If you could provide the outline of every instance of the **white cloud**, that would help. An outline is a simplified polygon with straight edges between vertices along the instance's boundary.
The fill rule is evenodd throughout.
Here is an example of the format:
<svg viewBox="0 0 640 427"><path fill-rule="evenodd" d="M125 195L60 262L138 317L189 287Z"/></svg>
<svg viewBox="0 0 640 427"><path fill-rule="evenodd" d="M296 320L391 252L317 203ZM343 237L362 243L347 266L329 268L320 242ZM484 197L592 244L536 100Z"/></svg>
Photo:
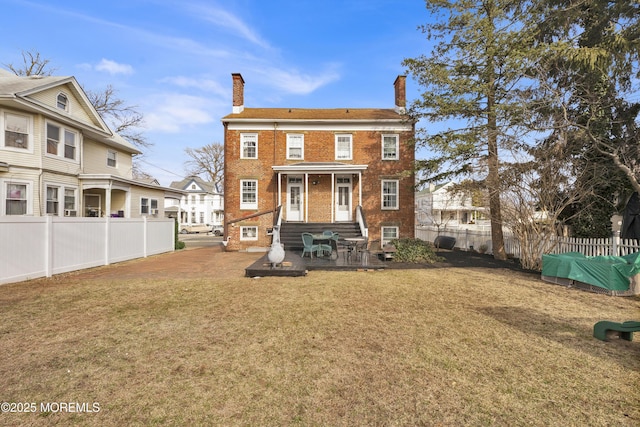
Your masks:
<svg viewBox="0 0 640 427"><path fill-rule="evenodd" d="M323 86L339 79L341 75L332 66L328 70L321 74L313 76L295 71L284 70L273 68L256 70L256 73L260 74L269 82L284 92L301 95L305 95L310 93Z"/></svg>
<svg viewBox="0 0 640 427"><path fill-rule="evenodd" d="M145 113L145 120L146 126L149 131L153 131L171 133L175 133L179 132L186 127L201 125L213 122L215 120L209 112L212 108L209 104L209 100L199 97L179 94L165 94L155 97L152 101L155 109Z"/></svg>
<svg viewBox="0 0 640 427"><path fill-rule="evenodd" d="M213 93L226 98L229 94L229 90L214 80L206 79L199 79L182 76L175 76L173 77L167 77L160 80L161 83L167 83L184 88L192 88Z"/></svg>
<svg viewBox="0 0 640 427"><path fill-rule="evenodd" d="M104 71L112 75L117 74L133 74L133 67L129 65L125 64L120 64L114 61L108 60L103 58L94 68L98 71Z"/></svg>
<svg viewBox="0 0 640 427"><path fill-rule="evenodd" d="M250 26L246 24L240 19L234 15L224 10L212 7L208 7L203 5L199 6L194 5L192 8L193 12L199 17L219 27L225 28L232 31L232 33L241 37L255 44L264 48L270 48L269 43L261 38Z"/></svg>

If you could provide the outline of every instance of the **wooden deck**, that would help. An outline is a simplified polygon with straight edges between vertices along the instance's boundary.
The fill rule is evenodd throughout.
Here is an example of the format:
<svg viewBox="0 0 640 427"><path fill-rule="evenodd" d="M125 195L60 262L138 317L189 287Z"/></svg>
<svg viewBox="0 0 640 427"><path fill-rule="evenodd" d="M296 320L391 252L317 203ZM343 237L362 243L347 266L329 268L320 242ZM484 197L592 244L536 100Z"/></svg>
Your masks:
<svg viewBox="0 0 640 427"><path fill-rule="evenodd" d="M285 258L282 264L274 267L270 263L266 254L251 265L245 269L245 277L272 276L282 276L293 277L306 275L309 270L325 270L358 271L378 270L386 268L386 263L374 255L365 254L361 257L347 255L344 250L340 250L336 259L329 257L319 257L310 258L307 256L301 258L301 251L285 251Z"/></svg>

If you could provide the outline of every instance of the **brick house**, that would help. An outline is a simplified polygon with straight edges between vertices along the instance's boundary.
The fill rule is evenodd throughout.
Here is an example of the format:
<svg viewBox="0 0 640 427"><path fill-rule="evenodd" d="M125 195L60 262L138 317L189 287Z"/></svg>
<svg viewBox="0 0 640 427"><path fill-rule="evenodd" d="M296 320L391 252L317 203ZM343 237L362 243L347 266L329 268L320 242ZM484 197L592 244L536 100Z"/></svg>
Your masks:
<svg viewBox="0 0 640 427"><path fill-rule="evenodd" d="M359 223L363 235L386 242L395 237L414 237L414 122L405 114L406 100L406 76L398 76L395 82L395 108L383 109L341 108L327 109L277 108L244 108L244 79L238 73L232 74L233 88L233 112L222 118L224 129L225 171L224 186L227 250L246 250L257 247L266 248L272 243L267 231L277 223L326 224L327 230L337 223Z"/></svg>

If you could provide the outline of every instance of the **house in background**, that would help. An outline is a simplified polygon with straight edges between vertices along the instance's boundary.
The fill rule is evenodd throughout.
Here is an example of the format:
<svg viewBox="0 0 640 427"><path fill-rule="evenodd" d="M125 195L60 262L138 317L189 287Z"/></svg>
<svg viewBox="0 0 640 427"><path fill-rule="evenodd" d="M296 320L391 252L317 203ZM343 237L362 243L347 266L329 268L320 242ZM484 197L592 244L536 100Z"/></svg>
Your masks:
<svg viewBox="0 0 640 427"><path fill-rule="evenodd" d="M180 181L175 181L170 184L170 187L184 192L184 195L178 200L174 198L165 199L165 215L172 217L179 218L179 226L209 225L217 229L223 227L224 215L224 204L223 195L216 190L214 183L205 181L199 177L195 176L190 176Z"/></svg>
<svg viewBox="0 0 640 427"><path fill-rule="evenodd" d="M455 192L451 191L455 184L452 182L436 185L431 184L425 189L416 193L415 199L416 215L416 224L421 225L444 227L453 227L478 228L489 225L489 221L485 216L486 211L484 207L474 205L472 194Z"/></svg>
<svg viewBox="0 0 640 427"><path fill-rule="evenodd" d="M166 197L181 197L181 191L162 187L154 183L135 180L132 175L132 158L141 152L119 135L111 131L91 104L86 95L74 77L37 76L21 77L0 69L0 196L0 215L22 215L41 216L45 215L95 217L164 217L163 202Z"/></svg>
<svg viewBox="0 0 640 427"><path fill-rule="evenodd" d="M325 229L334 229L341 224L355 224L368 239L382 239L382 244L396 237L414 237L414 185L413 166L415 155L413 146L414 122L405 114L406 100L406 76L399 76L395 81L395 109L360 108L310 109L304 108L244 108L244 80L240 74L233 74L233 111L222 119L225 130L224 146L225 156L225 231L227 250L246 250L257 247L266 248L272 243L268 231L276 224L281 223L281 231L291 224L318 225Z"/></svg>

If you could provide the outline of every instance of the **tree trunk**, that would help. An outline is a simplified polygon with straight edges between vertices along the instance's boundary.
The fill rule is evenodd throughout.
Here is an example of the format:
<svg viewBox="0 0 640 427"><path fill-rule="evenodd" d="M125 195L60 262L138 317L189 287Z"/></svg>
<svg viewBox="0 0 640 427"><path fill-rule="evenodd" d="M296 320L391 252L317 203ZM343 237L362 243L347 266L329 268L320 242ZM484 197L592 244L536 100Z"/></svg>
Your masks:
<svg viewBox="0 0 640 427"><path fill-rule="evenodd" d="M497 135L498 135L497 122L495 108L495 76L493 70L493 53L489 50L487 65L487 147L488 151L487 162L488 169L487 184L489 191L489 200L491 231L493 251L494 258L500 260L506 260L507 258L504 246L504 240L502 226L499 167Z"/></svg>

